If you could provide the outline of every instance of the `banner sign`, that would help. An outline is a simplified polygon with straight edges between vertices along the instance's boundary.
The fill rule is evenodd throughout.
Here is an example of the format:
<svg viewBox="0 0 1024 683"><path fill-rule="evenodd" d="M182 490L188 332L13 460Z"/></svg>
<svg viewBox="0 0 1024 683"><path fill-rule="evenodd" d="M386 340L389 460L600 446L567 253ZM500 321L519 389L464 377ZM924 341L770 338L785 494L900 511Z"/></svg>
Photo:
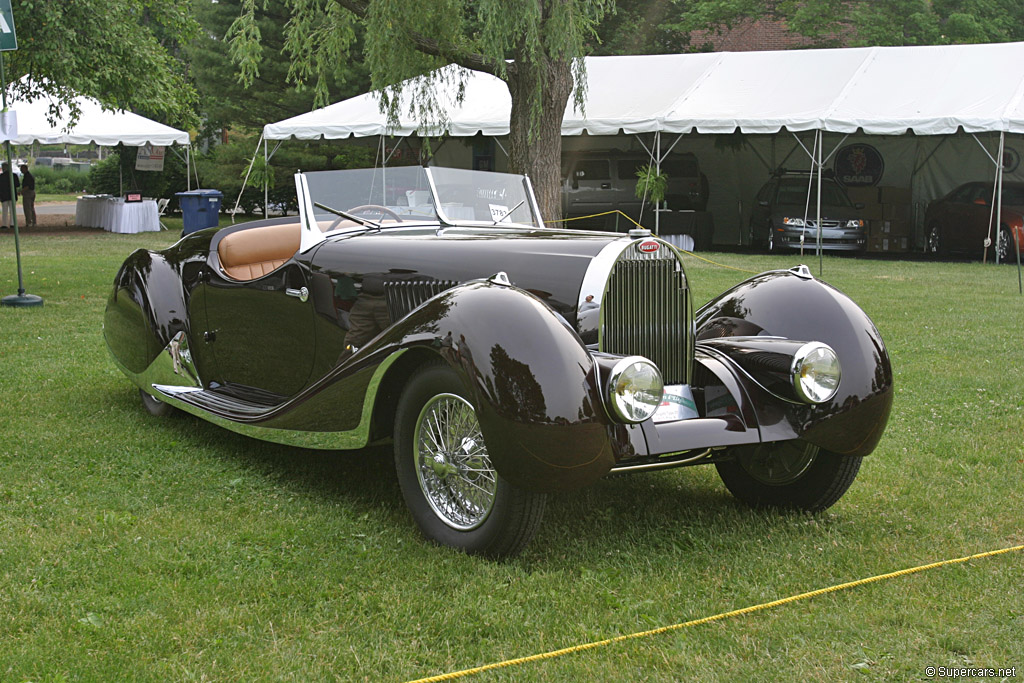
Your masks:
<svg viewBox="0 0 1024 683"><path fill-rule="evenodd" d="M11 0L0 0L0 51L6 51L17 50L17 42Z"/></svg>
<svg viewBox="0 0 1024 683"><path fill-rule="evenodd" d="M880 181L884 172L884 160L876 148L870 145L857 143L845 146L836 153L834 169L836 179L843 187L867 187L876 186Z"/></svg>
<svg viewBox="0 0 1024 683"><path fill-rule="evenodd" d="M159 172L164 170L164 164L165 149L163 146L147 145L143 145L138 148L135 170L144 171L154 171Z"/></svg>

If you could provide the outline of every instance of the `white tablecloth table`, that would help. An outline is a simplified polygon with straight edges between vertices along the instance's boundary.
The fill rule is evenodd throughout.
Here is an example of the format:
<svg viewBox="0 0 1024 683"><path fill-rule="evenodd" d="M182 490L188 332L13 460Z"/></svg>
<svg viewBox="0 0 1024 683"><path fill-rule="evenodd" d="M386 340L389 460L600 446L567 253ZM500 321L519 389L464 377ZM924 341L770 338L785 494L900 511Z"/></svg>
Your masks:
<svg viewBox="0 0 1024 683"><path fill-rule="evenodd" d="M98 227L110 232L119 233L134 233L161 230L156 200L148 200L126 203L122 197L92 197L86 196L78 199L76 205L76 226Z"/></svg>

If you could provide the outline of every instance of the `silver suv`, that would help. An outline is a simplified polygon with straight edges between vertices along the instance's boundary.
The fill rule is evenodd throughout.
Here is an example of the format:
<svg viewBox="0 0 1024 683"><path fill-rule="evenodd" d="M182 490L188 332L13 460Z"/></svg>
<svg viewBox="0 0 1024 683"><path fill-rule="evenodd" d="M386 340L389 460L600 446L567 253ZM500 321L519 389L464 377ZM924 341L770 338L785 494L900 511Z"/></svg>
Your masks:
<svg viewBox="0 0 1024 683"><path fill-rule="evenodd" d="M637 181L636 172L651 162L647 155L635 153L597 152L576 152L563 155L562 175L563 181L562 212L565 217L587 216L617 209L635 219L639 218L642 201L635 196ZM708 184L706 176L702 173L696 156L692 153L671 154L661 163L661 170L668 178L666 197L667 208L674 210L686 210L705 211L708 200ZM648 200L645 214L654 208Z"/></svg>

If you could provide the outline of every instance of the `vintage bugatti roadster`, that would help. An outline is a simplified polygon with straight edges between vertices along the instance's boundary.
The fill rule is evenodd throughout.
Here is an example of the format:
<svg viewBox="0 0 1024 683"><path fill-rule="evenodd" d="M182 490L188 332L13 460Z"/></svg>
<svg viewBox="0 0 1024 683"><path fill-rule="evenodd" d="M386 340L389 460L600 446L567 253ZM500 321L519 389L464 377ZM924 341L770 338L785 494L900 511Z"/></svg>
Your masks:
<svg viewBox="0 0 1024 683"><path fill-rule="evenodd" d="M801 267L756 275L694 311L680 251L643 229L624 234L545 229L527 177L441 168L403 167L296 174L300 215L194 232L164 251L137 250L120 268L105 312L105 338L116 363L139 388L144 406L155 415L178 409L255 438L317 449L355 449L393 438L395 465L405 501L427 538L469 552L501 557L519 552L537 530L547 494L585 486L608 474L713 462L731 493L750 505L822 510L841 498L884 432L892 401L892 372L885 346L872 321L848 298Z"/></svg>

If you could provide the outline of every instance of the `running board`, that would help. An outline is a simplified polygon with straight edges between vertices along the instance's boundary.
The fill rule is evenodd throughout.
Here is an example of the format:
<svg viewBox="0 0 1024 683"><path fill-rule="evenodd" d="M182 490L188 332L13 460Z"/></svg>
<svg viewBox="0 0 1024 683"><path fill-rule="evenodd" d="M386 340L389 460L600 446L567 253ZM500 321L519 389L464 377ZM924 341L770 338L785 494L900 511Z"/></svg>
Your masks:
<svg viewBox="0 0 1024 683"><path fill-rule="evenodd" d="M198 388L167 385L153 384L153 388L164 397L177 400L218 416L235 421L256 421L274 411L280 404L269 405L226 395L218 391Z"/></svg>

